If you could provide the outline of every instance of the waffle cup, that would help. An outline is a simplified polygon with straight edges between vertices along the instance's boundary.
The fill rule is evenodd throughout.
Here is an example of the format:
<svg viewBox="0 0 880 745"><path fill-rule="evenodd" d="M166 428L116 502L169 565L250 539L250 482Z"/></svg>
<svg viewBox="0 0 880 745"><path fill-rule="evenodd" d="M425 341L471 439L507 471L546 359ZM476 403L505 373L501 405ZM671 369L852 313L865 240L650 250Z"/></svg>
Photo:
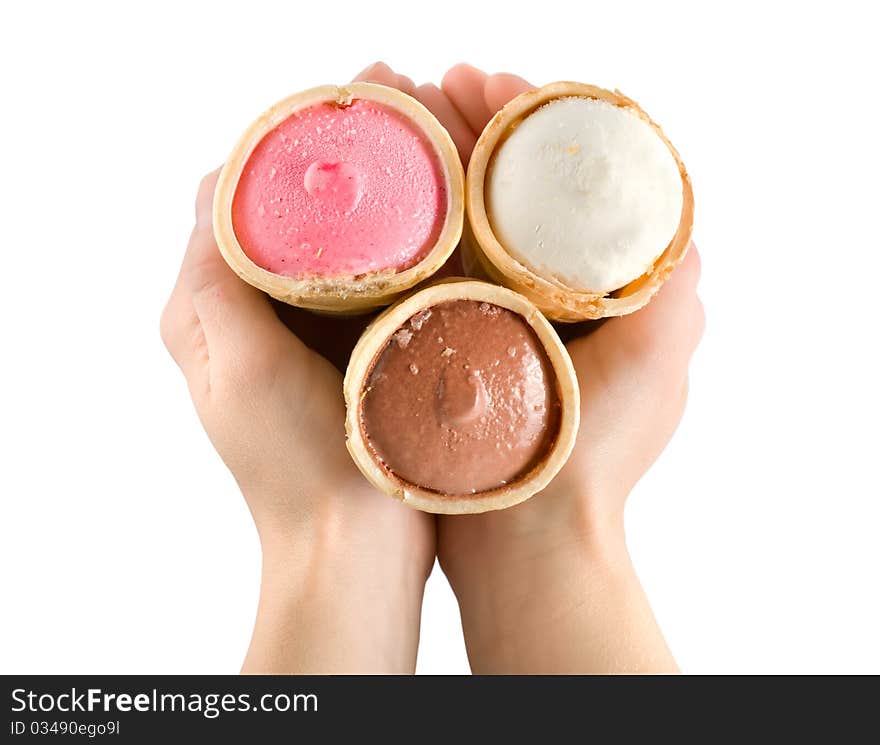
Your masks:
<svg viewBox="0 0 880 745"><path fill-rule="evenodd" d="M528 299L506 288L476 280L455 278L437 282L401 300L378 316L364 332L353 351L344 380L344 393L347 410L346 419L347 446L354 461L366 478L378 489L412 507L427 512L445 514L479 513L510 507L526 500L546 487L567 461L577 436L580 416L580 397L576 375L567 351L550 323ZM361 417L361 402L374 362L398 330L412 317L425 309L453 300L472 300L494 304L517 313L529 324L542 344L555 374L560 411L557 436L542 459L525 474L507 485L469 495L448 495L402 480L371 453L364 434Z"/></svg>
<svg viewBox="0 0 880 745"><path fill-rule="evenodd" d="M275 298L288 304L330 314L358 314L391 303L400 295L437 272L452 253L460 239L463 222L464 177L462 165L451 137L438 121L420 102L396 89L372 83L356 82L341 86L326 85L295 94L274 105L257 119L240 138L222 169L215 190L213 210L214 234L221 253L228 264L242 279ZM252 152L265 135L298 110L321 103L334 102L343 108L355 99L369 100L392 109L408 118L433 145L445 178L448 198L446 219L435 244L419 263L402 271L389 270L353 276L295 278L273 273L257 265L246 255L235 234L232 217L232 205L239 178Z"/></svg>
<svg viewBox="0 0 880 745"><path fill-rule="evenodd" d="M694 203L690 179L678 153L660 129L635 102L620 93L576 82L557 82L519 95L498 111L485 128L474 148L467 172L466 196L467 222L462 247L464 265L472 267L475 275L486 277L518 292L530 299L550 318L557 321L572 322L628 314L646 305L685 256L690 242L693 221ZM522 120L541 106L562 97L593 98L629 109L650 125L667 146L675 159L681 175L683 194L683 206L677 231L666 248L658 247L658 257L647 272L624 286L609 293L599 293L567 286L557 278L533 271L512 256L494 234L485 201L485 184L495 151Z"/></svg>

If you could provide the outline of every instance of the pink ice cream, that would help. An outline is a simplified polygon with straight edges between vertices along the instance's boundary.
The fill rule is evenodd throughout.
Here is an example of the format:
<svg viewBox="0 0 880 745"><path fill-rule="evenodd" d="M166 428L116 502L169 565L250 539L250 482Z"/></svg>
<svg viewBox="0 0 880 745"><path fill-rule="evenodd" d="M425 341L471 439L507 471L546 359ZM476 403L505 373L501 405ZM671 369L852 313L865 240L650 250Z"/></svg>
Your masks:
<svg viewBox="0 0 880 745"><path fill-rule="evenodd" d="M233 228L243 250L254 263L271 272L294 277L336 277L410 268L424 258L435 244L446 218L447 198L444 175L437 152L413 122L390 108L365 99L356 99L347 107L325 102L297 111L268 133L253 150L241 174L232 205Z"/></svg>

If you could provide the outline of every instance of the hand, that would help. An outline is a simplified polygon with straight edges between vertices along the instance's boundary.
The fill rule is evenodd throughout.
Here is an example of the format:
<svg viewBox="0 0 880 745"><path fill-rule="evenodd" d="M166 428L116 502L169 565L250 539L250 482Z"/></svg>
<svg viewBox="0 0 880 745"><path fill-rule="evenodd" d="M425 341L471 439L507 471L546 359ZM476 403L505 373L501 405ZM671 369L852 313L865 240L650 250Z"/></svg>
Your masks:
<svg viewBox="0 0 880 745"><path fill-rule="evenodd" d="M338 368L291 333L266 296L238 278L222 259L213 236L210 213L217 172L202 180L196 204L197 221L178 278L160 323L163 340L184 374L199 417L214 446L238 482L255 521L263 550L263 581L256 625L244 672L372 672L405 673L414 671L422 594L435 557L435 522L430 516L416 512L373 490L358 472L345 448L342 379ZM324 350L338 361L345 360L367 319L335 320L284 307L280 313L312 343L322 339L332 345Z"/></svg>
<svg viewBox="0 0 880 745"><path fill-rule="evenodd" d="M438 557L460 602L468 652L474 672L663 672L677 669L629 561L624 541L623 512L627 494L667 444L681 417L686 402L688 362L702 334L704 318L696 291L700 260L693 245L687 258L645 310L601 323L561 326L580 381L582 405L581 424L575 449L565 468L545 491L515 508L478 515L438 519ZM447 73L441 88L422 98L453 134L465 159L491 115L510 99L533 86L513 75L490 75L461 64Z"/></svg>

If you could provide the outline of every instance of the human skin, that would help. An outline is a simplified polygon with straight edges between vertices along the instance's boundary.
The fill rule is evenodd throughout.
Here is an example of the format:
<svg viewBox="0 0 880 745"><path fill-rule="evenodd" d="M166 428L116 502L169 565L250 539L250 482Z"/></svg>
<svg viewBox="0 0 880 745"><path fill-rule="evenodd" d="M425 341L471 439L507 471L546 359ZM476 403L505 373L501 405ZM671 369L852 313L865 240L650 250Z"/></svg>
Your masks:
<svg viewBox="0 0 880 745"><path fill-rule="evenodd" d="M471 668L478 673L671 672L677 670L627 554L623 522L625 497L669 441L687 400L687 364L704 328L702 308L696 292L700 261L694 248L648 307L629 316L564 329L581 386L582 418L577 444L567 465L548 488L521 506L481 515L436 518L407 508L372 489L355 469L344 445L344 410L340 370L368 317L338 321L273 303L238 278L221 259L211 231L210 206L216 173L203 181L197 202L197 222L177 282L162 318L162 337L186 377L197 412L214 445L236 479L252 512L263 549L263 576L256 625L242 671L266 673L413 672L424 586L436 553L458 599ZM465 164L485 123L507 100L532 86L514 75L491 75L462 64L449 71L440 86L418 86L379 62L357 77L397 87L423 102L450 132ZM461 273L454 256L442 274Z"/></svg>
<svg viewBox="0 0 880 745"><path fill-rule="evenodd" d="M285 326L264 294L241 281L224 262L214 241L210 214L216 172L203 179L196 202L197 221L176 284L161 319L161 333L167 347L185 375L197 413L215 448L235 477L253 516L263 550L262 584L255 628L242 671L249 673L410 673L414 671L423 590L435 558L435 522L430 516L407 508L375 491L358 472L345 447L342 375L332 363L307 347ZM291 314L290 324L333 324L326 319Z"/></svg>
<svg viewBox="0 0 880 745"><path fill-rule="evenodd" d="M506 510L470 516L438 517L438 557L459 602L469 659L474 673L571 673L674 672L678 669L644 594L626 548L623 514L627 495L668 443L681 418L687 397L689 360L703 333L704 313L696 289L701 267L697 250L692 245L686 259L647 307L629 316L562 328L580 382L582 407L579 436L567 465L548 488L525 503ZM452 134L465 164L483 127L501 106L533 85L510 74L489 75L468 65L457 65L446 74L440 88L417 88L381 64L369 76L422 98Z"/></svg>

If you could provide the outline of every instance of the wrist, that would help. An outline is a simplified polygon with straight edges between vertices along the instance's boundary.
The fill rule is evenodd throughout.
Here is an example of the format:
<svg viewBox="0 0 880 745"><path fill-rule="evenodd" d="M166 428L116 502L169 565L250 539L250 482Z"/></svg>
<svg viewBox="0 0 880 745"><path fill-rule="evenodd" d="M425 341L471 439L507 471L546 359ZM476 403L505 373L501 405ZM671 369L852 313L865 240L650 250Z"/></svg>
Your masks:
<svg viewBox="0 0 880 745"><path fill-rule="evenodd" d="M272 552L264 553L259 605L251 642L243 668L243 672L285 674L410 674L414 672L418 637L423 582L399 583L374 566L371 573L351 568L349 559L329 556L316 548L311 554Z"/></svg>
<svg viewBox="0 0 880 745"><path fill-rule="evenodd" d="M578 634L590 633L585 619L593 608L603 607L609 597L621 597L638 582L626 546L622 507L624 500L599 499L579 492L558 490L554 488L517 507L463 521L454 518L443 520L441 563L458 597L473 672L563 671L566 651L553 645L579 644ZM552 650L545 669L540 656Z"/></svg>
<svg viewBox="0 0 880 745"><path fill-rule="evenodd" d="M259 607L253 638L244 668L245 672L308 672L413 673L422 596L427 573L416 555L414 541L377 541L376 526L383 524L383 509L407 510L386 498L355 486L349 490L308 499L310 505L295 515L276 510L274 519L257 521L263 553L262 577ZM340 645L338 640L358 640ZM295 503L304 505L305 496Z"/></svg>
<svg viewBox="0 0 880 745"><path fill-rule="evenodd" d="M668 657L662 637L647 650L627 647L626 639L651 638L655 629L638 630L646 614L641 588L621 533L615 532L577 540L549 551L546 555L504 578L492 576L494 587L484 585L482 597L476 598L472 591L467 601L460 598L467 649L473 672L477 674L568 674L663 671L674 669L674 663L653 664L654 648L661 648Z"/></svg>
<svg viewBox="0 0 880 745"><path fill-rule="evenodd" d="M239 482L259 536L265 568L306 565L315 558L315 552L331 553L343 539L342 533L346 506L359 497L355 489L346 484L327 484L313 490L291 473L276 481L264 478L257 487L246 487Z"/></svg>

